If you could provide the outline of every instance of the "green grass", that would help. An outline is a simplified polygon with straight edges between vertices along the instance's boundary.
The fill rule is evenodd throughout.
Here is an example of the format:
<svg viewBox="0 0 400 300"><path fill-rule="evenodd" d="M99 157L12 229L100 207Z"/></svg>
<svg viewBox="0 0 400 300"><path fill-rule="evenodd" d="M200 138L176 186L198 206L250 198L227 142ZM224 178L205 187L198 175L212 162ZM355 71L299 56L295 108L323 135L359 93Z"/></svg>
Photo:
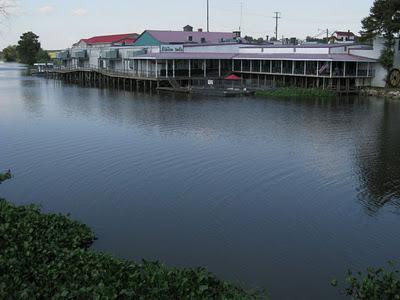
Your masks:
<svg viewBox="0 0 400 300"><path fill-rule="evenodd" d="M256 91L256 96L265 97L296 97L307 98L311 97L316 98L320 98L335 97L335 93L331 91L315 88L310 88L308 89L304 88L300 88L285 87L281 88L276 88L268 90L260 91Z"/></svg>
<svg viewBox="0 0 400 300"><path fill-rule="evenodd" d="M72 220L67 216L52 214L44 214L36 206L16 206L0 198L0 299L257 299L263 296L249 293L238 287L218 279L204 269L185 269L169 268L158 262L148 262L136 263L114 258L110 255L90 250L91 245L95 239L95 235L88 226Z"/></svg>

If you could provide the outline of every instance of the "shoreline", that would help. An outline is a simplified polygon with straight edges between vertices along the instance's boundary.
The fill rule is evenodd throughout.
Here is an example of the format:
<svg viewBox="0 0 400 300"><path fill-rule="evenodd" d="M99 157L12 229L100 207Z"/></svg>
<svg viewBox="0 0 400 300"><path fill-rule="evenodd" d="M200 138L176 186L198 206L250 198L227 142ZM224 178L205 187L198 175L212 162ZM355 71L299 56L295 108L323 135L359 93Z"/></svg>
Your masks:
<svg viewBox="0 0 400 300"><path fill-rule="evenodd" d="M364 88L360 90L360 95L365 96L378 97L388 99L394 99L399 100L400 98L400 89L398 88L377 88L372 87L368 88Z"/></svg>
<svg viewBox="0 0 400 300"><path fill-rule="evenodd" d="M273 97L288 98L292 97L303 98L308 98L312 97L321 98L334 98L336 95L336 93L332 91L319 88L309 88L287 87L278 87L280 88L275 88L264 90L254 92L256 97Z"/></svg>

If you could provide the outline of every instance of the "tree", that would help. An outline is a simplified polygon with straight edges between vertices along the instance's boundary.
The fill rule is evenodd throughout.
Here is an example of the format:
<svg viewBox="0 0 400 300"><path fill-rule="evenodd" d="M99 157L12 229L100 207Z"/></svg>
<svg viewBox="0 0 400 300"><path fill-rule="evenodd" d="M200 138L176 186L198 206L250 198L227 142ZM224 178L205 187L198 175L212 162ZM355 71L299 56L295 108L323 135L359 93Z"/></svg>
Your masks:
<svg viewBox="0 0 400 300"><path fill-rule="evenodd" d="M36 62L41 63L45 63L50 61L51 59L47 51L44 50L40 48L36 58Z"/></svg>
<svg viewBox="0 0 400 300"><path fill-rule="evenodd" d="M322 38L307 36L306 38L306 42L313 43L325 44L328 43L328 39L326 37Z"/></svg>
<svg viewBox="0 0 400 300"><path fill-rule="evenodd" d="M32 65L35 63L41 48L41 46L39 40L38 41L39 36L38 36L32 32L28 32L24 34L20 37L20 41L18 43L17 50L21 63Z"/></svg>
<svg viewBox="0 0 400 300"><path fill-rule="evenodd" d="M262 44L264 43L264 39L260 37L261 38L255 38L251 36L247 36L247 34L244 38L244 40L251 44Z"/></svg>
<svg viewBox="0 0 400 300"><path fill-rule="evenodd" d="M400 29L400 0L375 0L371 9L370 10L370 15L362 20L362 25L363 29L361 32L362 37L365 39L372 39L378 35L382 35L385 37L394 37L399 35Z"/></svg>
<svg viewBox="0 0 400 300"><path fill-rule="evenodd" d="M395 38L399 37L400 29L400 0L375 0L371 9L370 10L370 15L362 20L362 30L361 32L362 40L370 40L378 36L383 36L385 39L385 49L381 52L380 62L388 72L392 69L394 61L394 52Z"/></svg>
<svg viewBox="0 0 400 300"><path fill-rule="evenodd" d="M15 45L11 45L2 50L4 60L7 62L16 62L18 57L17 52L17 46Z"/></svg>

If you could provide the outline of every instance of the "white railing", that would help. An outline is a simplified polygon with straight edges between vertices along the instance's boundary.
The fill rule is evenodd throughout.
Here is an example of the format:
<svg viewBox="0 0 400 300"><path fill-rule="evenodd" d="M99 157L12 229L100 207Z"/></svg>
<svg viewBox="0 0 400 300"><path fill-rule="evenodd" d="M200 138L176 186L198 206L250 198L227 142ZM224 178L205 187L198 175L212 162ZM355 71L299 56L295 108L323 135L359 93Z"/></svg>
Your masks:
<svg viewBox="0 0 400 300"><path fill-rule="evenodd" d="M75 72L79 71L86 72L95 72L99 73L103 75L112 76L117 76L129 78L156 78L156 72L150 71L142 73L139 74L139 73L133 70L117 70L109 68L101 68L97 66L91 65L82 67L76 66L55 66L53 70L49 70L49 72L55 71L64 72Z"/></svg>

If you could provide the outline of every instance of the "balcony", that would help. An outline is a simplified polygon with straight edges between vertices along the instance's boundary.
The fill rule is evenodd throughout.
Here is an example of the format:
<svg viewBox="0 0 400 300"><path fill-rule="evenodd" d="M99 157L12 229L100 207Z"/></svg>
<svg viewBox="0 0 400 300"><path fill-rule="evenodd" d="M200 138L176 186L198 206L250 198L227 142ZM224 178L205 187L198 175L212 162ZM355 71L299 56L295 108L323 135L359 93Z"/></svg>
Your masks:
<svg viewBox="0 0 400 300"><path fill-rule="evenodd" d="M119 53L118 49L113 49L111 50L103 51L101 57L103 59L114 60L118 60L119 58Z"/></svg>
<svg viewBox="0 0 400 300"><path fill-rule="evenodd" d="M72 54L72 58L79 59L79 60L83 60L88 58L87 51L85 50L81 50L77 51L74 51Z"/></svg>

